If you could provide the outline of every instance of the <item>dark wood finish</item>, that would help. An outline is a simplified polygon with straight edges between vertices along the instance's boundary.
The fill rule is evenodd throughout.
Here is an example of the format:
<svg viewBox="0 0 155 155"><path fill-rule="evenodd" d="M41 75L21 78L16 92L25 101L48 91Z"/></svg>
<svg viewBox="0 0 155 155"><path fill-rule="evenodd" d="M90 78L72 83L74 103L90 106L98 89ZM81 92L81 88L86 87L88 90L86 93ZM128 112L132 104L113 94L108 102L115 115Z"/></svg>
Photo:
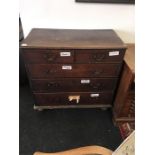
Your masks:
<svg viewBox="0 0 155 155"><path fill-rule="evenodd" d="M81 92L77 92L75 93L71 92L69 93L34 93L34 96L36 101L36 105L43 106L61 105L65 105L69 106L70 105L77 105L75 106L82 105L86 105L105 104L109 105L112 104L112 100L111 96L114 94L109 92L101 93L95 92L89 93ZM71 95L78 95L80 96L80 100L78 104L76 101L77 100L69 101L68 97ZM94 94L98 94L100 96L96 97L92 97L90 96Z"/></svg>
<svg viewBox="0 0 155 155"><path fill-rule="evenodd" d="M23 54L26 62L29 63L74 63L86 63L84 62L91 63L108 63L113 62L111 63L118 62L116 63L122 62L123 56L124 58L125 49L119 49L121 50L116 49L112 49L96 50L88 49L90 50L84 49L86 50L79 50L63 49L59 50L49 49L35 49L31 48L33 49L23 49ZM115 56L109 56L109 52L114 52L117 51L119 52L119 55ZM70 52L70 55L72 56L67 56L63 57L61 56L61 52ZM76 59L74 61L74 54Z"/></svg>
<svg viewBox="0 0 155 155"><path fill-rule="evenodd" d="M23 52L24 50L23 54L26 62L29 63L73 63L74 61L74 54L73 50L61 50L45 49L24 49ZM69 56L61 57L60 53L66 51L70 52L71 56Z"/></svg>
<svg viewBox="0 0 155 155"><path fill-rule="evenodd" d="M125 122L134 122L135 118L135 79L134 81L135 76L134 61L135 61L134 56L134 46L133 44L129 44L128 47L129 47L126 53L124 60L123 72L122 73L120 82L116 97L114 103L114 108L113 112L114 116L114 121L119 124Z"/></svg>
<svg viewBox="0 0 155 155"><path fill-rule="evenodd" d="M122 66L123 59L126 48L126 46L117 35L113 30L75 30L41 29L33 29L25 40L22 42L21 47L27 70L32 91L34 95L35 103L34 108L37 109L69 108L89 108L100 107L104 108L111 107L119 77ZM71 102L69 97L73 98Z"/></svg>
<svg viewBox="0 0 155 155"><path fill-rule="evenodd" d="M125 50L119 50L119 55L115 56L109 56L109 52L118 51L118 49L106 49L102 50L79 50L75 51L76 57L76 62L79 63L86 63L84 62L93 63L102 63L106 62L108 63L113 62L111 63L116 62L122 62L122 60L124 56Z"/></svg>
<svg viewBox="0 0 155 155"><path fill-rule="evenodd" d="M29 64L28 66L27 64L29 75L33 78L44 78L61 77L118 77L118 76L120 72L121 65L119 64L90 64L92 65L88 64L51 64ZM63 69L62 70L63 65L65 68L65 66L70 67L71 65L72 69L71 70Z"/></svg>
<svg viewBox="0 0 155 155"><path fill-rule="evenodd" d="M117 83L118 78L58 78L54 79L42 79L36 80L36 79L31 81L31 86L33 91L36 92L56 92L54 91L61 92L62 90L65 92L78 92L83 91L88 92L99 91L97 92L110 91L114 91ZM86 82L86 83L83 82L87 81Z"/></svg>
<svg viewBox="0 0 155 155"><path fill-rule="evenodd" d="M22 48L39 48L62 49L122 49L126 48L126 46L118 36L115 32L115 31L110 29L108 30L74 30L68 29L64 30L58 29L32 29L32 30L28 36L22 43Z"/></svg>

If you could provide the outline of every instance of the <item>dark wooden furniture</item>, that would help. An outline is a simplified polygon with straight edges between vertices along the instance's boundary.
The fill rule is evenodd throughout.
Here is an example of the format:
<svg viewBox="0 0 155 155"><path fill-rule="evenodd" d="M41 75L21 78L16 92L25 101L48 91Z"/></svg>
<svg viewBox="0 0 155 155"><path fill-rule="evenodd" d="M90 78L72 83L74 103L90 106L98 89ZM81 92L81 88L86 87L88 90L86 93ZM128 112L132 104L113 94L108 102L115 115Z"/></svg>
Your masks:
<svg viewBox="0 0 155 155"><path fill-rule="evenodd" d="M22 42L21 47L30 83L33 93L35 101L35 109L56 108L74 108L97 107L106 108L112 106L114 96L122 65L123 59L125 53L126 47L121 40L113 30L78 30L44 29L33 29L25 40Z"/></svg>
<svg viewBox="0 0 155 155"><path fill-rule="evenodd" d="M123 69L122 69L123 71L121 77L120 83L118 88L116 97L114 103L113 116L114 114L114 120L119 126L122 122L123 123L127 122L131 124L131 126L134 126L135 116L135 48L134 44L129 44L128 47L128 49L125 55Z"/></svg>

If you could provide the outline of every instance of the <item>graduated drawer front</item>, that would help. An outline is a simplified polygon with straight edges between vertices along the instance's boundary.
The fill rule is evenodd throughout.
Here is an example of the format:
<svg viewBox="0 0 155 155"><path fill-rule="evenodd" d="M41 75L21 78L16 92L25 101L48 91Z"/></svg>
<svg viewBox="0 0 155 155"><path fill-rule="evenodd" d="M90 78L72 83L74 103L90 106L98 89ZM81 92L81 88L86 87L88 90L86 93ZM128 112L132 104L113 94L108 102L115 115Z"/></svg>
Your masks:
<svg viewBox="0 0 155 155"><path fill-rule="evenodd" d="M54 64L28 64L28 71L32 79L33 78L44 78L61 77L117 77L119 74L121 66L120 64L83 64L72 64L68 65Z"/></svg>
<svg viewBox="0 0 155 155"><path fill-rule="evenodd" d="M72 63L74 60L74 52L71 50L60 50L44 49L23 49L23 55L26 63Z"/></svg>
<svg viewBox="0 0 155 155"><path fill-rule="evenodd" d="M77 64L78 63L86 63L84 62L91 63L100 63L109 62L107 63L112 62L122 62L124 55L125 51L120 49L116 49L110 50L107 49L103 50L75 50L75 55Z"/></svg>
<svg viewBox="0 0 155 155"><path fill-rule="evenodd" d="M110 105L112 102L112 96L113 94L109 92L105 93L80 93L76 92L78 93L34 93L34 97L36 101L36 105L41 106L45 106L62 105L68 105L66 106L73 105L91 105L102 104L102 105L106 104ZM76 100L69 101L69 96L80 96L80 97L78 104Z"/></svg>
<svg viewBox="0 0 155 155"><path fill-rule="evenodd" d="M31 86L33 91L36 92L62 92L62 90L65 92L74 92L78 91L85 92L102 91L114 91L116 86L117 80L117 78L81 78L61 78L57 79L45 79L31 80Z"/></svg>

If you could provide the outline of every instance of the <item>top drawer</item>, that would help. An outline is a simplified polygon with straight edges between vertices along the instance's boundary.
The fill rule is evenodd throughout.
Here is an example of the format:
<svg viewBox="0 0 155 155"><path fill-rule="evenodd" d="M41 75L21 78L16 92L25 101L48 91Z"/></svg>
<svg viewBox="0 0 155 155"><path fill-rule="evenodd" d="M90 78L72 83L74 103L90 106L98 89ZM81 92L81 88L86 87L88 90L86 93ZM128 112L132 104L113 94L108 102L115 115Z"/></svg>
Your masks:
<svg viewBox="0 0 155 155"><path fill-rule="evenodd" d="M102 50L75 50L76 62L79 63L97 63L112 62L120 62L122 61L124 56L125 50L119 49L113 49L113 50L111 49L107 50L109 49L106 49Z"/></svg>
<svg viewBox="0 0 155 155"><path fill-rule="evenodd" d="M60 50L44 49L21 49L23 50L23 54L25 62L28 63L72 63L74 60L74 52L71 50Z"/></svg>

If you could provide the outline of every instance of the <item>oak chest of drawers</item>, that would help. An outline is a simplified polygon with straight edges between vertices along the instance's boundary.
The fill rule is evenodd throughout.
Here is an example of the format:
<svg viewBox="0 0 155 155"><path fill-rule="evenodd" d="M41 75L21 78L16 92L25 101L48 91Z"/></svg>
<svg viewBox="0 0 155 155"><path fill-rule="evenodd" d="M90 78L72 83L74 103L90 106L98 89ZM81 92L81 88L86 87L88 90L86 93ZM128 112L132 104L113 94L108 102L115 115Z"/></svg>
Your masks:
<svg viewBox="0 0 155 155"><path fill-rule="evenodd" d="M104 108L111 107L114 99L116 88L119 78L123 59L126 49L125 45L113 30L73 30L51 29L32 29L27 38L22 42L21 47L24 60L30 84L33 94L35 102L34 107L36 109L68 108L72 108L99 107Z"/></svg>

